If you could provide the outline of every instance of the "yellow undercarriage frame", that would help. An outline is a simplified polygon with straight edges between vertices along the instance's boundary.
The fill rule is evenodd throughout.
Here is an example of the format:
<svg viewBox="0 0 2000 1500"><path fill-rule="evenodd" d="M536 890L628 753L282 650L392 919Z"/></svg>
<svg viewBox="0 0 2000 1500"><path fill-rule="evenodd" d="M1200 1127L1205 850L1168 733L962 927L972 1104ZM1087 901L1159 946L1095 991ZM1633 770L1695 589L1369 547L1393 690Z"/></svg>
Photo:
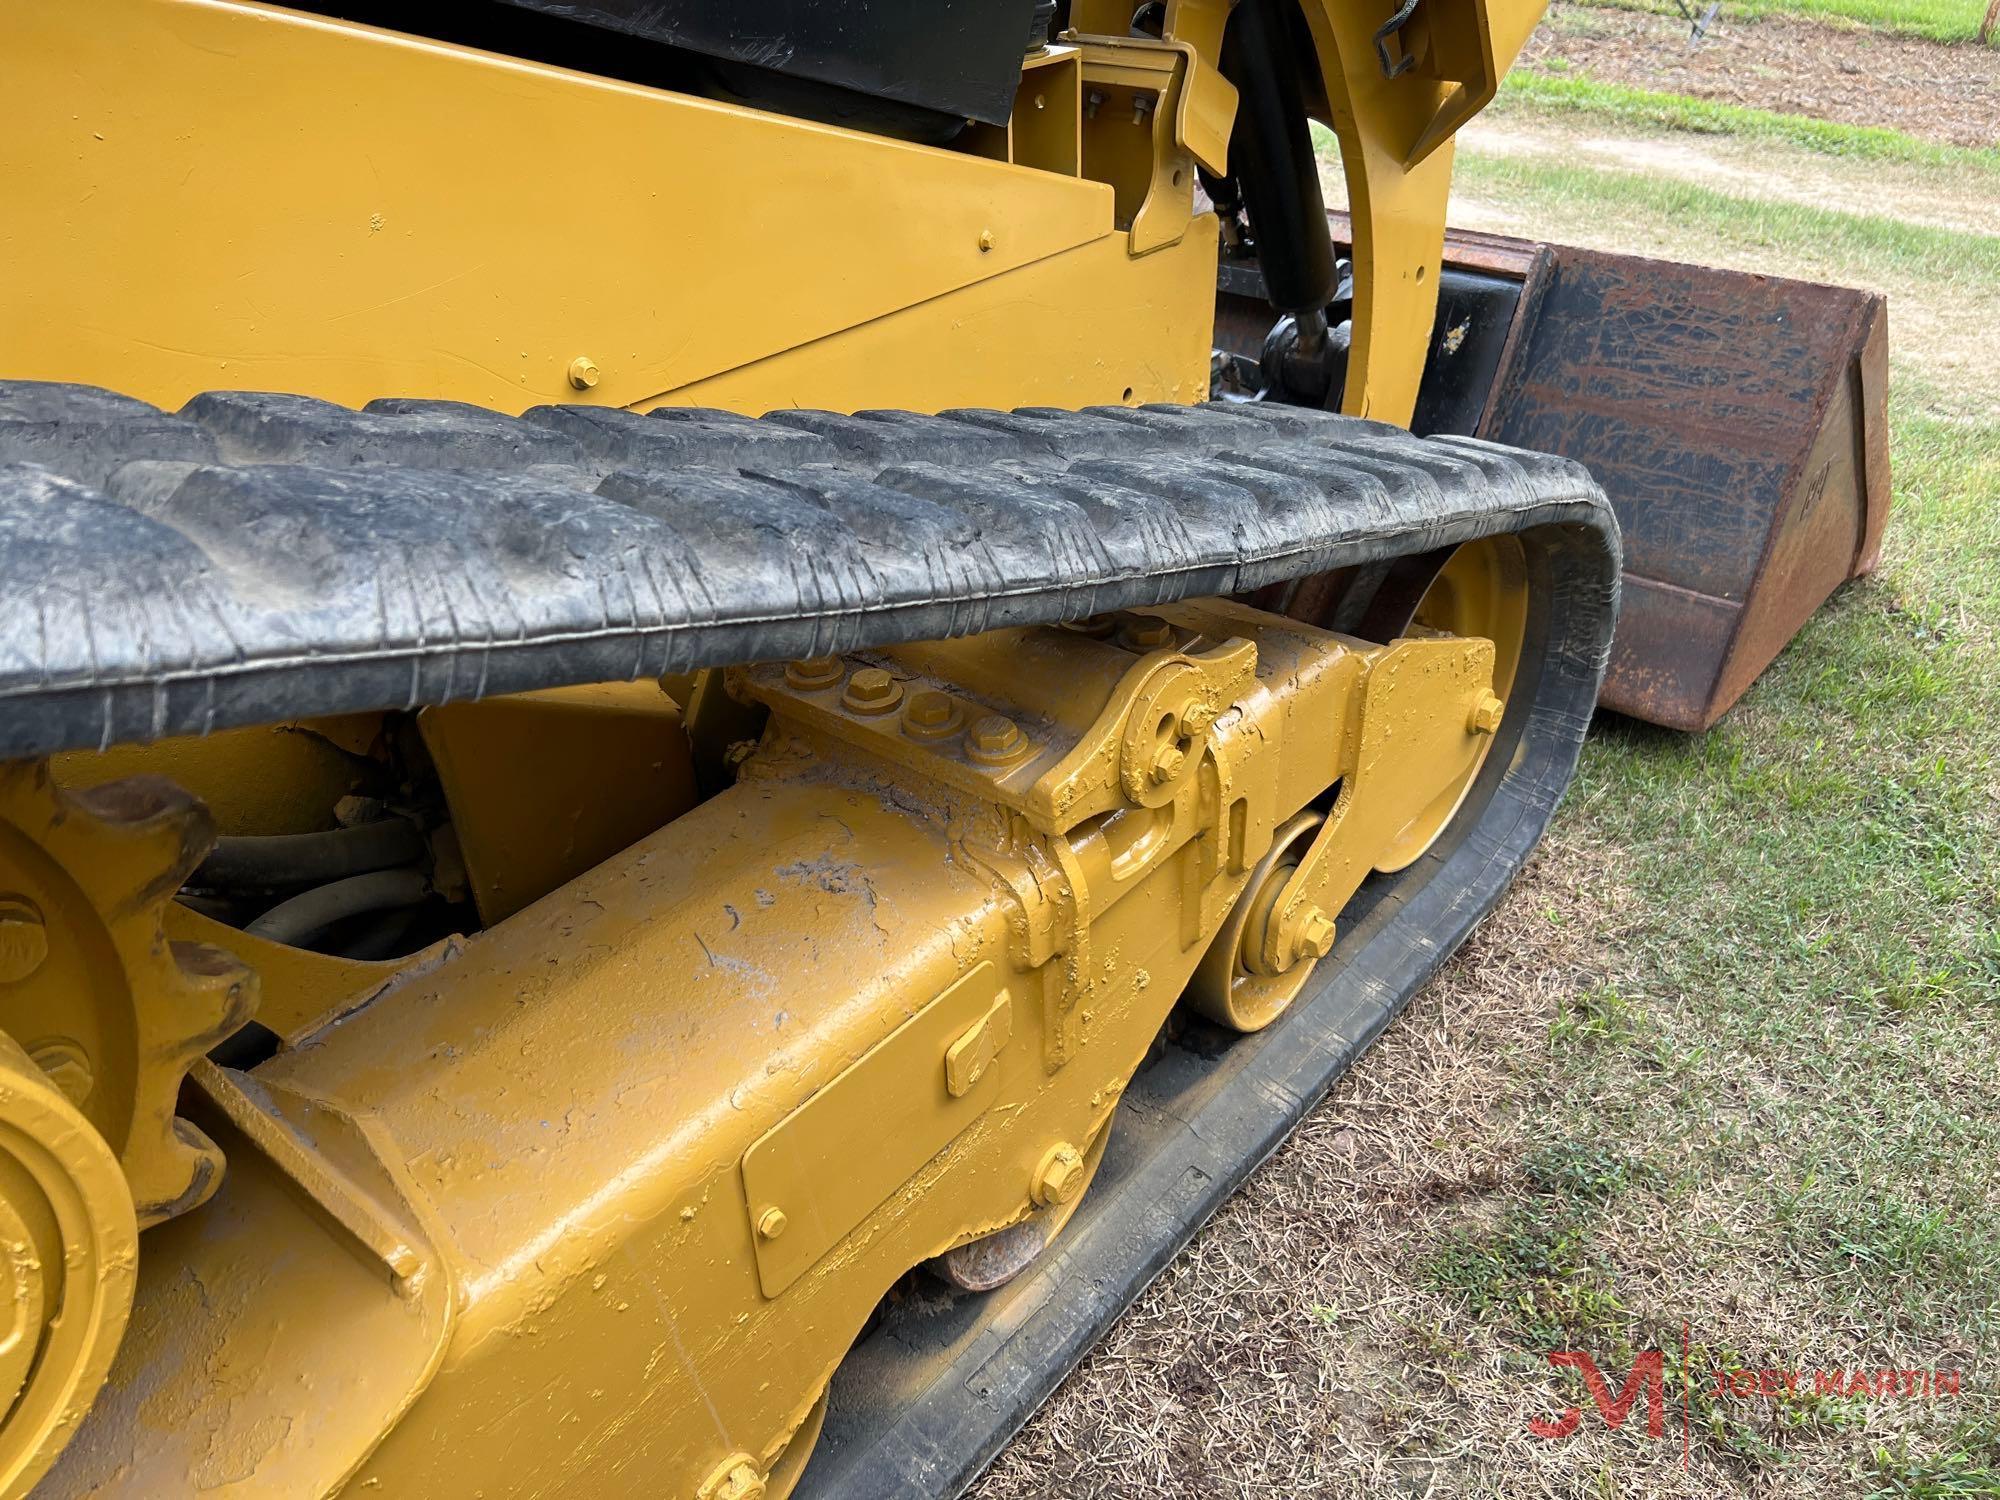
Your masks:
<svg viewBox="0 0 2000 1500"><path fill-rule="evenodd" d="M1376 647L1238 605L1213 603L734 673L736 697L768 708L771 724L734 785L482 932L385 965L294 954L168 903L150 909L155 939L224 943L260 977L285 1048L248 1074L195 1060L183 1109L228 1165L221 1192L145 1236L133 1320L120 1347L114 1327L73 1362L77 1383L110 1377L50 1480L54 1493L158 1495L193 1477L204 1494L309 1495L368 1480L397 1493L623 1492L712 1497L782 1493L802 1460L829 1376L884 1293L912 1267L1013 1227L1057 1223L1085 1184L1124 1087L1190 979L1201 1007L1238 1027L1268 1023L1326 950L1336 912L1380 851L1485 754L1493 645L1442 633ZM5 881L51 913L67 879L44 808L107 824L132 778L78 792L26 769L7 788ZM1227 925L1239 907L1271 913L1301 870L1266 858L1302 814L1340 833L1307 915L1272 961ZM462 730L506 743L520 699L454 708ZM452 806L458 839L473 846L510 814L475 798ZM630 701L548 709L597 715L607 738L630 732ZM114 1217L97 1232L128 1276L132 1229ZM74 1170L78 1193L115 1181L109 1154ZM1232 1014L1232 973L1259 987L1260 1012ZM12 1473L33 1473L32 1452L8 1425ZM1225 930L1223 975L1195 976ZM94 757L65 759L63 779L89 781Z"/></svg>
<svg viewBox="0 0 2000 1500"><path fill-rule="evenodd" d="M1483 757L1509 673L1519 580L1492 559L1458 565L1413 640L1374 646L1227 603L732 674L467 704L420 717L482 931L388 963L334 959L225 928L174 899L214 834L318 829L381 717L282 725L0 769L0 1222L15 1317L0 1339L0 1492L307 1495L378 1482L386 1493L621 1492L776 1500L798 1477L829 1375L888 1286L935 1256L971 1285L997 1233L1053 1234L1087 1182L1122 1089L1180 995L1229 1026L1263 1026L1297 994L1356 883L1434 838ZM1128 36L1129 7L1078 0L1069 37L1025 61L1013 124L926 148L236 0L105 0L0 13L0 377L93 382L172 408L208 388L291 390L354 405L392 394L521 410L540 403L921 409L1201 400L1207 393L1218 226L1194 199L1196 166L1224 170L1235 95L1218 71L1224 0L1170 0L1160 38ZM1357 296L1347 409L1407 420L1433 314L1452 131L1495 87L1540 5L1430 0L1392 43L1413 65L1385 78L1372 7L1303 0L1356 216ZM688 745L727 739L748 702L773 725L731 789L700 802ZM207 1059L253 1010L284 1047L252 1074Z"/></svg>

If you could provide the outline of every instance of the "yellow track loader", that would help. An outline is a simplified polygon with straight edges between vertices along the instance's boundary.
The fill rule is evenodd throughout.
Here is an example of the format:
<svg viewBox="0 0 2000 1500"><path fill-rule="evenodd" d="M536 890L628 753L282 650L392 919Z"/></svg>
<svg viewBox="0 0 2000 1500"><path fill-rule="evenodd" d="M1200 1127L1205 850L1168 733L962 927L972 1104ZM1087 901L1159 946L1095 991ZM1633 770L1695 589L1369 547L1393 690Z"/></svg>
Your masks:
<svg viewBox="0 0 2000 1500"><path fill-rule="evenodd" d="M0 1493L55 1496L624 1495L724 1500L953 1495L1484 915L1535 844L1572 772L1610 650L1620 579L1619 519L1584 463L1413 415L1434 388L1453 135L1492 95L1540 12L1535 0L821 0L487 0L455 5L99 0L0 7L0 1232L13 1314L0 1341ZM1352 218L1328 225L1309 121L1336 132Z"/></svg>

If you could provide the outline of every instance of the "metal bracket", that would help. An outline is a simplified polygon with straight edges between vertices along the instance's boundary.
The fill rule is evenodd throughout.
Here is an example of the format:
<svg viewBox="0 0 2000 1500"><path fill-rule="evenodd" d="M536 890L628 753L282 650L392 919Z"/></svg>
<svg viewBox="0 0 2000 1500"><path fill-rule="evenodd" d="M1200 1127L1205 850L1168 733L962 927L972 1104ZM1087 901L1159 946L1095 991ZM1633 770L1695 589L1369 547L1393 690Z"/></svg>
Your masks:
<svg viewBox="0 0 2000 1500"><path fill-rule="evenodd" d="M1004 1027L1008 997L1000 970L984 961L944 991L761 1137L743 1156L742 1171L761 1287L766 1297L776 1297L985 1111L998 1092L999 1072L989 1064L971 1070L962 1049L977 1030ZM950 1057L959 1053L964 1089L948 1088ZM911 1088L909 1078L935 1079L927 1088Z"/></svg>
<svg viewBox="0 0 2000 1500"><path fill-rule="evenodd" d="M1085 94L1084 175L1112 183L1118 219L1129 227L1129 252L1136 257L1180 242L1192 220L1195 162L1215 173L1226 171L1228 139L1238 101L1235 87L1187 41L1129 38L1070 36L1081 50Z"/></svg>
<svg viewBox="0 0 2000 1500"><path fill-rule="evenodd" d="M1492 694L1494 647L1489 639L1446 637L1401 639L1374 656L1362 686L1361 723L1352 761L1344 770L1337 799L1290 880L1279 893L1248 957L1253 971L1278 976L1299 962L1325 956L1335 937L1332 915L1345 905L1385 847L1447 787L1466 773L1484 751L1490 732L1481 714Z"/></svg>

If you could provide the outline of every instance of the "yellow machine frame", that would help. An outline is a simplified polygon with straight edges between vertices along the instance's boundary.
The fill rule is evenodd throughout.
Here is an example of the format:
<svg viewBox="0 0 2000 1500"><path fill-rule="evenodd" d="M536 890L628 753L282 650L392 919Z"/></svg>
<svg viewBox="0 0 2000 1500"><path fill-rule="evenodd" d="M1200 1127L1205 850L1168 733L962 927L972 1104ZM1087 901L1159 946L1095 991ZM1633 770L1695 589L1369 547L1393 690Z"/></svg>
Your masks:
<svg viewBox="0 0 2000 1500"><path fill-rule="evenodd" d="M0 300L0 336L15 376L105 384L171 408L203 389L287 389L350 404L411 391L515 412L541 402L853 408L1189 401L1206 394L1215 257L1213 216L1191 214L1195 162L1222 167L1235 94L1217 71L1224 0L1173 0L1162 42L1127 37L1123 0L1078 4L1075 37L1026 69L1016 127L972 139L989 154L913 145L237 0L107 0L91 6L14 6L0 20L0 162L13 228L0 243L0 283L34 292ZM1488 97L1542 9L1539 0L1437 0L1412 27L1418 67L1392 81L1377 66L1372 8L1305 0L1355 217L1356 311L1347 410L1407 421L1434 311L1454 124ZM1467 59L1428 38L1473 36ZM1166 100L1155 112L1130 107L1140 93Z"/></svg>
<svg viewBox="0 0 2000 1500"><path fill-rule="evenodd" d="M0 1129L59 1132L66 1148L33 1215L0 1219L35 1318L72 1288L61 1383L28 1386L0 1439L0 1489L21 1494L55 1462L68 1488L186 1477L217 1494L321 1494L356 1478L427 1491L615 1485L643 1472L649 1492L737 1500L787 1491L811 1442L828 1376L887 1287L912 1266L1025 1225L1050 1235L1088 1180L1118 1097L1179 994L1239 1029L1272 1020L1333 941L1334 915L1370 869L1414 857L1454 808L1498 724L1522 582L1499 567L1483 603L1408 641L1372 645L1222 602L881 653L426 711L420 729L453 806L452 864L488 928L388 964L331 959L247 937L172 900L214 832L312 828L381 723L368 715L0 769ZM1171 0L1160 39L1127 36L1129 6L1078 0L1072 33L1025 65L1013 122L940 150L235 0L10 6L0 20L0 169L11 217L0 251L0 338L12 376L103 384L170 408L210 388L293 390L348 404L414 394L517 412L540 403L916 409L1198 401L1207 395L1218 226L1195 208L1196 165L1224 169L1235 94L1218 69L1225 0ZM1492 94L1541 5L1437 0L1395 42L1413 66L1385 78L1372 7L1303 0L1355 216L1356 307L1346 409L1406 422L1433 319L1454 128ZM726 699L768 710L772 726L733 789L698 805L688 743L729 735ZM257 1005L284 1048L249 1081L205 1057ZM192 1284L228 1308L191 1342L182 1311ZM530 818L511 793L528 784L564 817ZM812 988L827 972L856 985L834 1005ZM142 1309L119 1347L136 1255ZM62 1453L110 1367L88 1437ZM617 1388L616 1419L592 1418L600 1384ZM310 1390L264 1377L309 1368Z"/></svg>

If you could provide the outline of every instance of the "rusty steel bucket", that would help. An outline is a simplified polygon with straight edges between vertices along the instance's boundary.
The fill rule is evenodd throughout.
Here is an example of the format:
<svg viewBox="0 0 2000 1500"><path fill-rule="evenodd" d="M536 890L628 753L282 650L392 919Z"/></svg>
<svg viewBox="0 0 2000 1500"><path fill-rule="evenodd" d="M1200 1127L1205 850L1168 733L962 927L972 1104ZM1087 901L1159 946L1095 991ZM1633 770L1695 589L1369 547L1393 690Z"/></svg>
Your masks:
<svg viewBox="0 0 2000 1500"><path fill-rule="evenodd" d="M1458 431L1582 460L1608 491L1624 531L1623 608L1600 704L1676 730L1706 730L1735 702L1839 584L1874 567L1889 504L1886 299L1874 292L1456 230L1448 235L1430 360L1412 426L1421 434ZM1218 347L1254 358L1273 319L1253 263L1224 263L1215 332ZM1330 214L1336 243L1347 245L1347 219Z"/></svg>

